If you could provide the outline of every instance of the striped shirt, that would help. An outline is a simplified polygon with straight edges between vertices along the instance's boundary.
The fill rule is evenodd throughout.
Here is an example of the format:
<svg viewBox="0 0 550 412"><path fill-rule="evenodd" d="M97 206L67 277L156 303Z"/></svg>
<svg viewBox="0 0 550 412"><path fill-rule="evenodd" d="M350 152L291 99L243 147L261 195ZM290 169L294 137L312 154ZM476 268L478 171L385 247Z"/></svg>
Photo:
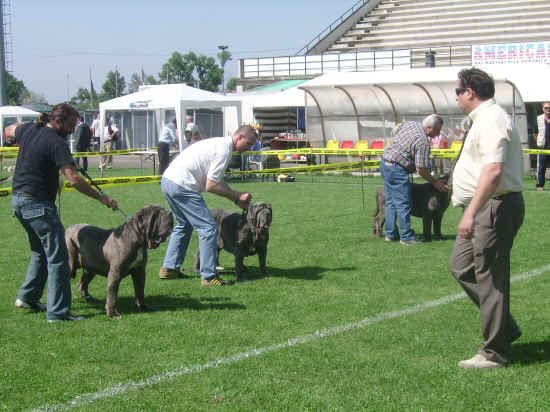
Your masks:
<svg viewBox="0 0 550 412"><path fill-rule="evenodd" d="M393 139L391 144L384 152L383 159L388 162L397 163L411 173L417 168L421 168L430 169L430 142L424 130L420 124L414 121L410 121L405 123L399 128L397 133Z"/></svg>

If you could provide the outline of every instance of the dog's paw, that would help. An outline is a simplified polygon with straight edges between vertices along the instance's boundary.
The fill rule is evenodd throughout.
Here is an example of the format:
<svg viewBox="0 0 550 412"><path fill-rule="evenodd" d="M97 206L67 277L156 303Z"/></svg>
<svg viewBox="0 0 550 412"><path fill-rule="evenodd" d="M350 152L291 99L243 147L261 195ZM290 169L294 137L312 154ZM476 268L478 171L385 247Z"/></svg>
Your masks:
<svg viewBox="0 0 550 412"><path fill-rule="evenodd" d="M106 315L106 316L111 318L118 319L122 318L122 315L115 309L111 309L113 310L107 310Z"/></svg>

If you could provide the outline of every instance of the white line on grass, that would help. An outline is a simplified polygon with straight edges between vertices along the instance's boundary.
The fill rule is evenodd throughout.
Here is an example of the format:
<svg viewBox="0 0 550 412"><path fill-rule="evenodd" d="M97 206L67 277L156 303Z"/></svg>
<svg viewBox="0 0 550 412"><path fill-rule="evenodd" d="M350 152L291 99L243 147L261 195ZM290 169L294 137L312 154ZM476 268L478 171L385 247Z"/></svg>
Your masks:
<svg viewBox="0 0 550 412"><path fill-rule="evenodd" d="M197 364L186 367L182 367L153 376L137 382L132 381L118 384L98 392L80 395L67 402L42 406L31 411L32 412L59 411L84 406L98 400L112 397L167 381L180 376L200 372L206 369L219 367L281 349L288 348L296 345L308 343L326 337L338 335L350 330L363 328L367 326L387 320L401 317L425 311L427 309L444 305L466 297L465 293L449 295L440 299L426 302L401 310L382 313L359 321L320 330L313 333L290 339L283 342L260 348L250 350L202 364ZM518 282L538 276L550 270L550 264L511 278L511 282Z"/></svg>

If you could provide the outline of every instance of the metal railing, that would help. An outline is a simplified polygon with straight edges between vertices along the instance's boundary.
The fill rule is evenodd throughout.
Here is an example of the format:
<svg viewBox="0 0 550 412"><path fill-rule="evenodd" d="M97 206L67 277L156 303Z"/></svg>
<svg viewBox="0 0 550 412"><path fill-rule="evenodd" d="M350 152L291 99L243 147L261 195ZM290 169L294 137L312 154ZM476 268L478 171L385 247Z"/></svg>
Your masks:
<svg viewBox="0 0 550 412"><path fill-rule="evenodd" d="M351 15L358 9L370 1L371 0L358 0L351 8L346 11L340 16L334 20L331 24L324 29L302 48L296 53L296 56L307 53L308 50L310 50L312 44L316 44L323 38L339 26Z"/></svg>
<svg viewBox="0 0 550 412"><path fill-rule="evenodd" d="M434 59L436 65L443 66L463 65L471 63L471 45L454 45L452 46L438 46L418 48L371 51L358 51L342 53L330 53L315 55L264 57L241 59L240 79L265 78L275 78L312 77L330 72L347 71L368 71L391 70L402 68L417 68L426 66L425 53L435 53Z"/></svg>

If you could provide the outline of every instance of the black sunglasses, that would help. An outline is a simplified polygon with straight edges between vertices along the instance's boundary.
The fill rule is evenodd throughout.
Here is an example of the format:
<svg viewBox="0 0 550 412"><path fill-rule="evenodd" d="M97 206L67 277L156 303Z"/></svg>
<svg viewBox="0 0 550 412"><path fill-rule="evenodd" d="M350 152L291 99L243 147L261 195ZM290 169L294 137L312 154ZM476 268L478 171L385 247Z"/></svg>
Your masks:
<svg viewBox="0 0 550 412"><path fill-rule="evenodd" d="M543 110L550 110L550 107L543 107Z"/></svg>
<svg viewBox="0 0 550 412"><path fill-rule="evenodd" d="M455 92L457 96L458 96L466 91L467 88L463 88L462 87L458 88L455 88Z"/></svg>

